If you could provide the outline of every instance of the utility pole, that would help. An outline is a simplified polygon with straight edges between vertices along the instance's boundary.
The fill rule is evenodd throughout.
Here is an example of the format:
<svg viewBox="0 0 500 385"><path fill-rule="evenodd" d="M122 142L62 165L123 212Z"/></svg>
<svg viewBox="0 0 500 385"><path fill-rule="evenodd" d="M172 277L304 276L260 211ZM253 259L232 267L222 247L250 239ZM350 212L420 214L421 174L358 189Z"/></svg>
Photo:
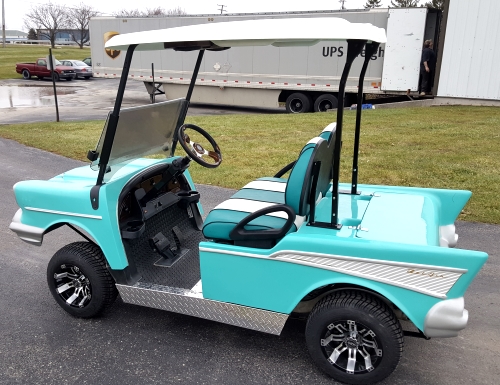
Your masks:
<svg viewBox="0 0 500 385"><path fill-rule="evenodd" d="M348 0L339 0L339 3L341 3L341 9L344 10L345 8L344 3Z"/></svg>
<svg viewBox="0 0 500 385"><path fill-rule="evenodd" d="M216 4L220 7L222 7L218 9L220 12L220 14L223 14L223 12L228 12L224 10L224 7L228 7L225 5Z"/></svg>
<svg viewBox="0 0 500 385"><path fill-rule="evenodd" d="M5 48L6 41L5 26L5 13L4 0L2 0L2 32L3 48Z"/></svg>

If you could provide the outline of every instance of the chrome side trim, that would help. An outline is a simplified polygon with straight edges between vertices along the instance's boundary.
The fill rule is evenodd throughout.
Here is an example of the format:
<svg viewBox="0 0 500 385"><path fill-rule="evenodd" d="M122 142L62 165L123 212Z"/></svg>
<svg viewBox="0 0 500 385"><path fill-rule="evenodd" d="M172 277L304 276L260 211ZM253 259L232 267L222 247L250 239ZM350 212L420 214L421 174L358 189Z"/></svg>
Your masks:
<svg viewBox="0 0 500 385"><path fill-rule="evenodd" d="M418 292L435 297L444 299L451 288L455 283L468 270L455 268L418 264L344 256L291 251L280 251L267 256L245 253L231 252L209 248L200 247L200 251L267 259L271 259L314 267L346 274L384 283Z"/></svg>
<svg viewBox="0 0 500 385"><path fill-rule="evenodd" d="M54 214L62 215L79 217L93 219L102 220L102 216L91 215L85 214L80 214L68 212L44 209L29 207L25 207L26 210Z"/></svg>
<svg viewBox="0 0 500 385"><path fill-rule="evenodd" d="M33 226L26 225L21 223L22 209L18 209L11 222L9 229L16 233L19 238L24 241L30 244L37 246L42 246L43 236L45 229Z"/></svg>
<svg viewBox="0 0 500 385"><path fill-rule="evenodd" d="M427 337L444 338L457 336L459 331L466 327L468 320L468 312L464 307L464 297L446 300L436 303L428 312L424 321L424 333Z"/></svg>
<svg viewBox="0 0 500 385"><path fill-rule="evenodd" d="M188 315L254 330L276 335L280 334L288 317L287 314L275 312L228 303L205 299L199 290L200 282L191 290L144 283L139 283L131 286L117 284L116 286L124 302Z"/></svg>

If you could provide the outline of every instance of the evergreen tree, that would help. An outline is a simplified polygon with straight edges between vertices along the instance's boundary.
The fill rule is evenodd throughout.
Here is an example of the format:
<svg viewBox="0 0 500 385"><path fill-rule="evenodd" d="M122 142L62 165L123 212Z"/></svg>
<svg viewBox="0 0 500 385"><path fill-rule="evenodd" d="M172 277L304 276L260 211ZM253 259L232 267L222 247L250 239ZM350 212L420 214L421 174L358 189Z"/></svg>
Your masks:
<svg viewBox="0 0 500 385"><path fill-rule="evenodd" d="M420 0L391 0L391 7L396 7L394 8L400 7L402 8L417 7Z"/></svg>
<svg viewBox="0 0 500 385"><path fill-rule="evenodd" d="M382 6L381 1L382 0L367 0L366 4L364 6L365 9L373 8L377 8Z"/></svg>
<svg viewBox="0 0 500 385"><path fill-rule="evenodd" d="M446 0L434 0L426 2L424 6L428 8L432 8L442 10L444 9L444 1Z"/></svg>
<svg viewBox="0 0 500 385"><path fill-rule="evenodd" d="M28 40L36 40L38 39L37 34L34 28L30 28L28 34Z"/></svg>

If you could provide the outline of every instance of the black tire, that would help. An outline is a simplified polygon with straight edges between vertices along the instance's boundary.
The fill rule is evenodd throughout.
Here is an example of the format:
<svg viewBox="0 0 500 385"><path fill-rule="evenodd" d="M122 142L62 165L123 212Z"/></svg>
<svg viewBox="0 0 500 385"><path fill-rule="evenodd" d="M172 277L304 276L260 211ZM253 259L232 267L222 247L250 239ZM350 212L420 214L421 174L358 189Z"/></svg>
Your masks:
<svg viewBox="0 0 500 385"><path fill-rule="evenodd" d="M68 81L72 81L74 79L71 77L65 79Z"/></svg>
<svg viewBox="0 0 500 385"><path fill-rule="evenodd" d="M23 79L27 80L31 79L31 75L29 71L30 70L24 69L22 72Z"/></svg>
<svg viewBox="0 0 500 385"><path fill-rule="evenodd" d="M401 326L391 309L382 301L364 292L352 291L341 291L328 296L318 302L309 316L306 327L306 341L311 357L319 368L338 381L350 384L371 384L381 381L392 373L396 368L402 355L404 341ZM349 365L349 355L352 351L355 361L354 365Z"/></svg>
<svg viewBox="0 0 500 385"><path fill-rule="evenodd" d="M104 255L98 246L89 242L76 242L65 246L55 253L48 265L47 272L47 280L50 291L58 304L71 315L82 318L89 318L97 316L112 305L118 294L114 281L106 267ZM61 291L65 286L70 286L65 290Z"/></svg>
<svg viewBox="0 0 500 385"><path fill-rule="evenodd" d="M52 76L54 80L54 81L58 82L60 79L59 74L56 72L54 72Z"/></svg>
<svg viewBox="0 0 500 385"><path fill-rule="evenodd" d="M334 95L328 94L323 94L318 97L314 103L314 112L326 112L327 110L334 109L338 107L338 100Z"/></svg>
<svg viewBox="0 0 500 385"><path fill-rule="evenodd" d="M289 113L305 113L311 111L312 104L312 100L310 96L306 94L300 93L292 93L286 100L286 111Z"/></svg>
<svg viewBox="0 0 500 385"><path fill-rule="evenodd" d="M45 78L42 76L38 76L38 78L37 76L38 80L42 80Z"/></svg>

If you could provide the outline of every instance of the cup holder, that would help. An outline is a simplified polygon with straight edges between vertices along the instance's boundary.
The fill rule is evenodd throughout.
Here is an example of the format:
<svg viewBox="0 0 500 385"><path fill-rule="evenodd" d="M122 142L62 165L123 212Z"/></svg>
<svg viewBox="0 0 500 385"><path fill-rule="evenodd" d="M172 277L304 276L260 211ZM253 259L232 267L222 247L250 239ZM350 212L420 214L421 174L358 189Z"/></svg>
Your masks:
<svg viewBox="0 0 500 385"><path fill-rule="evenodd" d="M134 220L126 223L122 228L121 232L122 238L129 239L135 239L139 237L144 233L145 229L145 224L143 221L139 220Z"/></svg>

